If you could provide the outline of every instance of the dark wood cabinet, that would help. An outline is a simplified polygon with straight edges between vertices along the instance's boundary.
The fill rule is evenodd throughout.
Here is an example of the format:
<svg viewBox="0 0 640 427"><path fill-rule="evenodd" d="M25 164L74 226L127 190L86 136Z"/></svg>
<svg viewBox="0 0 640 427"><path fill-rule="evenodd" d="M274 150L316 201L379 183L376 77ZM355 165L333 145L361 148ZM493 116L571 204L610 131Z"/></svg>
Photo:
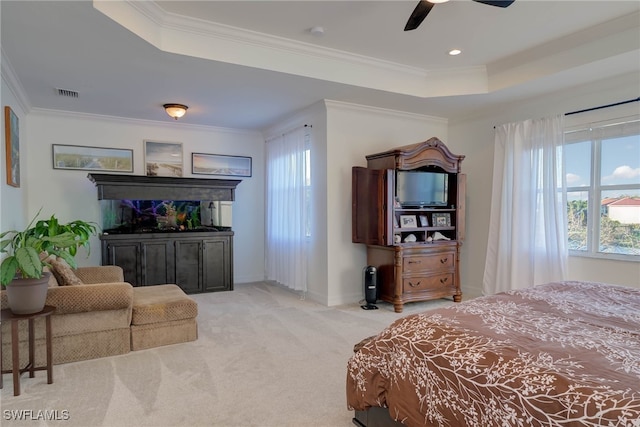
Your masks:
<svg viewBox="0 0 640 427"><path fill-rule="evenodd" d="M123 268L125 280L135 286L144 286L171 283L175 283L187 293L195 293L233 290L233 232L218 232L214 233L198 232L166 233L106 235L101 236L102 246L102 265L117 265Z"/></svg>
<svg viewBox="0 0 640 427"><path fill-rule="evenodd" d="M367 244L367 264L377 268L378 298L393 304L396 312L402 312L404 303L447 297L451 297L457 302L461 301L459 270L459 255L465 231L465 200L466 176L461 173L460 165L465 156L452 154L444 144L435 137L427 141L367 156L367 167L354 167L352 175L352 242Z"/></svg>

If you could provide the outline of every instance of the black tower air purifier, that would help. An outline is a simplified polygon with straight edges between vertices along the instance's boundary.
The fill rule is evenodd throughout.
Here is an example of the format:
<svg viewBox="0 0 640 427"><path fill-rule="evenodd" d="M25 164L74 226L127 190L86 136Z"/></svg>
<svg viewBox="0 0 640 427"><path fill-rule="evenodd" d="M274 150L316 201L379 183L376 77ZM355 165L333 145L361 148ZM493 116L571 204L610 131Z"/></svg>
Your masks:
<svg viewBox="0 0 640 427"><path fill-rule="evenodd" d="M378 308L375 304L377 300L377 282L376 277L377 271L375 267L371 266L366 266L363 271L363 278L365 298L367 304L360 306L366 310L376 309Z"/></svg>

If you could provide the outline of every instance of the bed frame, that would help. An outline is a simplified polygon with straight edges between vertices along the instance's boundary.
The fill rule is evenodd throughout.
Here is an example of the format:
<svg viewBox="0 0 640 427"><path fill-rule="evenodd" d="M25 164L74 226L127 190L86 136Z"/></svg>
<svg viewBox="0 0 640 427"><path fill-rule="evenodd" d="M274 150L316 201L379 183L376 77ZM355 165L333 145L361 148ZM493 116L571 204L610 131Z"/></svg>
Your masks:
<svg viewBox="0 0 640 427"><path fill-rule="evenodd" d="M352 420L355 425L359 427L406 427L405 425L392 419L390 416L387 408L377 407L372 407L365 411L354 411L354 417Z"/></svg>

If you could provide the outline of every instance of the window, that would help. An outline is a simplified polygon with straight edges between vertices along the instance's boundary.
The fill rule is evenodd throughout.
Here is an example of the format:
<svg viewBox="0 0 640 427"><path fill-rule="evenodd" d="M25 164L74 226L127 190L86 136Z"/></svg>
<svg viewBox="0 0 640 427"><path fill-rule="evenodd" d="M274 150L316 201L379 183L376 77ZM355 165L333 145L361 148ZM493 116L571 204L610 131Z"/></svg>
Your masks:
<svg viewBox="0 0 640 427"><path fill-rule="evenodd" d="M568 244L571 255L634 260L640 261L640 115L638 111L638 102L633 102L630 115L618 112L616 118L613 112L591 112L588 117L572 118L566 124L564 153L565 157L567 196Z"/></svg>
<svg viewBox="0 0 640 427"><path fill-rule="evenodd" d="M268 141L266 149L266 250L266 275L268 280L274 280L294 290L306 291L307 285L308 241L310 236L310 220L311 182L310 161L311 133L309 128L302 126Z"/></svg>

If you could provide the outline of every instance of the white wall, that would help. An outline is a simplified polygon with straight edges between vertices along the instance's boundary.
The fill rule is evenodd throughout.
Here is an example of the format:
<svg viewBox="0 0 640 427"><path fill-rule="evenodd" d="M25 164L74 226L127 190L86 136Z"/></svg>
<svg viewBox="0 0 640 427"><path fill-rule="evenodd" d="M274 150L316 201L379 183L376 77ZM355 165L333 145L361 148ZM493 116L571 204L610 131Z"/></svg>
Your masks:
<svg viewBox="0 0 640 427"><path fill-rule="evenodd" d="M6 174L6 160L4 131L5 127L5 107L9 106L17 116L19 121L19 137L21 180L23 180L28 170L27 165L24 159L28 148L25 143L26 135L26 121L23 103L20 100L19 95L13 90L13 86L6 80L11 78L11 73L6 73L4 68L5 64L3 60L3 66L1 90L0 95L2 107L0 112L2 127L2 149L0 149L0 168L1 172L0 197L0 231L13 230L11 229L20 230L26 226L26 221L25 212L26 206L24 185L21 181L21 186L18 188L7 185Z"/></svg>
<svg viewBox="0 0 640 427"><path fill-rule="evenodd" d="M183 144L184 176L191 177L191 152L250 156L253 160L252 177L242 179L236 190L236 199L233 205L234 251L234 279L235 283L256 281L264 279L264 223L262 219L264 215L264 145L260 133L202 126L185 125L175 121L159 122L133 120L38 110L29 113L26 138L22 141L29 149L22 163L28 165L28 173L23 173L23 187L26 192L27 217L33 216L42 207L41 217L48 217L54 212L62 222L80 219L101 223L99 205L95 186L87 177L88 171L52 169L52 144L57 144L134 149L134 175L145 175L143 140L148 139L159 141L179 142ZM89 257L77 256L78 265L100 265L100 248L98 239L94 238L91 244L92 250Z"/></svg>
<svg viewBox="0 0 640 427"><path fill-rule="evenodd" d="M327 109L327 165L326 172L327 204L322 211L326 212L327 234L327 272L326 293L321 301L329 306L355 302L364 298L364 291L362 281L362 271L366 264L366 245L351 243L351 208L352 200L351 183L353 166L366 166L366 155L382 152L398 147L425 141L432 137L438 137L456 154L461 154L449 142L446 119L406 113L332 101L326 101Z"/></svg>
<svg viewBox="0 0 640 427"><path fill-rule="evenodd" d="M461 275L463 295L480 295L482 291L482 282L487 244L490 209L494 138L493 127L496 125L569 112L632 99L639 95L640 83L640 76L636 74L627 74L616 78L557 92L551 95L532 99L512 105L503 106L498 110L488 110L481 116L454 120L450 121L448 146L454 152L467 155L462 165L464 172L468 174L466 239L462 249L461 260ZM610 261L578 257L570 257L568 279L573 280L593 280L636 287L640 287L640 262Z"/></svg>
<svg viewBox="0 0 640 427"><path fill-rule="evenodd" d="M362 270L366 265L366 246L351 242L351 171L353 166L366 166L366 155L384 151L397 147L424 141L435 135L446 143L447 135L447 123L445 119L326 100L314 104L266 131L266 139L280 132L305 124L313 124L311 179L313 191L312 237L310 247L308 298L326 305L336 305L356 302L364 298L362 279Z"/></svg>

